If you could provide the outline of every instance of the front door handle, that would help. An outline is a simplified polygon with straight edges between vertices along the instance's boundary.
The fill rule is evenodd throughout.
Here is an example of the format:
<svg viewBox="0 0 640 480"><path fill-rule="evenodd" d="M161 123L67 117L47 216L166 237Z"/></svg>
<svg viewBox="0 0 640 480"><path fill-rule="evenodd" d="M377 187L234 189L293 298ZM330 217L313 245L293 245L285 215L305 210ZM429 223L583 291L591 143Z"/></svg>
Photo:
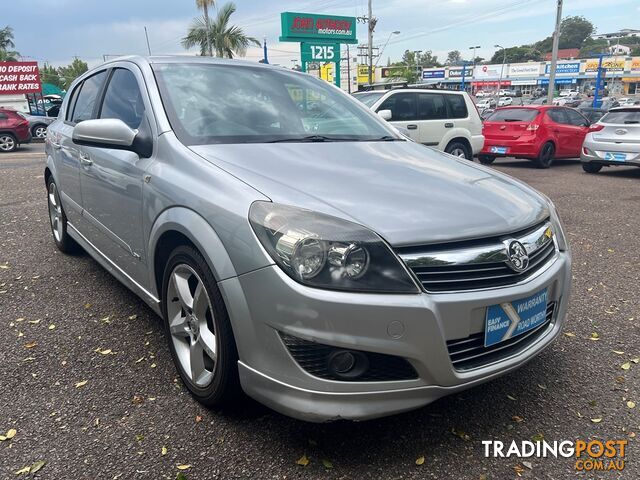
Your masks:
<svg viewBox="0 0 640 480"><path fill-rule="evenodd" d="M93 161L90 158L88 154L84 153L80 153L79 157L80 159L80 163L84 166L89 166L93 165Z"/></svg>
<svg viewBox="0 0 640 480"><path fill-rule="evenodd" d="M52 141L51 144L54 149L59 150L62 148L62 145L58 143Z"/></svg>
<svg viewBox="0 0 640 480"><path fill-rule="evenodd" d="M453 128L454 126L454 124L452 123L446 123L444 124L445 128Z"/></svg>
<svg viewBox="0 0 640 480"><path fill-rule="evenodd" d="M409 124L408 126L407 124L407 129L410 130L416 130L418 128L417 125L413 124Z"/></svg>

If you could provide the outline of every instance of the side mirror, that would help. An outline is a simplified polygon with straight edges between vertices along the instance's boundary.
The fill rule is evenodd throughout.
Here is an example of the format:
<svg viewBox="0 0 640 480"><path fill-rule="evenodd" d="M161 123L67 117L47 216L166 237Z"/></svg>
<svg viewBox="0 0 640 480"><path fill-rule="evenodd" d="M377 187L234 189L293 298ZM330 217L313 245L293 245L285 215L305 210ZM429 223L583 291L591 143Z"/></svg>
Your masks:
<svg viewBox="0 0 640 480"><path fill-rule="evenodd" d="M381 118L387 121L391 120L392 118L392 111L390 110L379 110L377 113Z"/></svg>
<svg viewBox="0 0 640 480"><path fill-rule="evenodd" d="M144 158L148 158L152 155L153 143L147 129L142 128L138 130L132 129L121 120L117 119L95 119L93 120L86 120L79 123L74 127L72 135L72 141L79 145L101 148L106 148L124 150L133 152Z"/></svg>

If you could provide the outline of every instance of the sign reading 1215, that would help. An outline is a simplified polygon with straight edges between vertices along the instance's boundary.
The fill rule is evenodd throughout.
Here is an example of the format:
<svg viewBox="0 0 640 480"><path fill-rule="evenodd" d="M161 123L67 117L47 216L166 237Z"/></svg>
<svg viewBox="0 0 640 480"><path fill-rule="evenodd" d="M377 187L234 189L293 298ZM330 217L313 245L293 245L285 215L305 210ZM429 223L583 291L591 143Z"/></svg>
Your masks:
<svg viewBox="0 0 640 480"><path fill-rule="evenodd" d="M339 62L340 56L340 44L314 44L303 42L301 45L302 60L308 62L328 61L329 62Z"/></svg>

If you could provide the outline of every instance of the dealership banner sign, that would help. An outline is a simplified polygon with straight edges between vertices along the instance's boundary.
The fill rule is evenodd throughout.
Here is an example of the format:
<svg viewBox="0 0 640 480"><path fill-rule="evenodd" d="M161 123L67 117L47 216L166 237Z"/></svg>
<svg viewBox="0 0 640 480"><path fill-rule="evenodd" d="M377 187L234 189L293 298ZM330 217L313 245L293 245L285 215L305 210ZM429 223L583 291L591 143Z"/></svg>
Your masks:
<svg viewBox="0 0 640 480"><path fill-rule="evenodd" d="M29 62L0 62L0 95L14 95L34 93L39 93L42 89L40 77L37 62L31 61Z"/></svg>
<svg viewBox="0 0 640 480"><path fill-rule="evenodd" d="M281 12L281 34L280 41L296 42L313 41L320 41L351 44L357 43L356 34L356 17L350 17L331 15L324 15L308 13Z"/></svg>
<svg viewBox="0 0 640 480"><path fill-rule="evenodd" d="M570 62L566 63L557 63L556 70L556 74L575 74L579 73L580 69L580 62ZM550 64L547 64L545 68L545 74L548 75L550 74L551 66Z"/></svg>

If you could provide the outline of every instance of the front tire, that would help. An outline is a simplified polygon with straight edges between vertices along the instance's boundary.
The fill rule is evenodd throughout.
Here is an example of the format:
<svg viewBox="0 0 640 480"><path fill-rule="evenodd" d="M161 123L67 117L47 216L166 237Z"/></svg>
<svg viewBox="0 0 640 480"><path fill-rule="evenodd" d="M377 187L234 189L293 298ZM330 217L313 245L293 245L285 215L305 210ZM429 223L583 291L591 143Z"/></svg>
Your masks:
<svg viewBox="0 0 640 480"><path fill-rule="evenodd" d="M67 217L61 204L58 189L53 177L50 177L47 182L48 204L49 216L51 229L54 241L58 249L62 252L68 254L73 253L79 250L79 245L69 235L67 231Z"/></svg>
<svg viewBox="0 0 640 480"><path fill-rule="evenodd" d="M472 160L472 156L469 148L464 143L457 141L453 141L445 148L445 152L451 155L469 160Z"/></svg>
<svg viewBox="0 0 640 480"><path fill-rule="evenodd" d="M18 143L16 137L11 134L7 133L2 133L0 136L0 152L9 153L15 151L18 147Z"/></svg>
<svg viewBox="0 0 640 480"><path fill-rule="evenodd" d="M47 126L43 124L38 124L40 125L35 125L32 129L32 135L33 137L38 139L42 139L46 138L47 130Z"/></svg>
<svg viewBox="0 0 640 480"><path fill-rule="evenodd" d="M483 164L487 165L491 164L495 161L496 157L495 156L485 155L479 155L478 158L481 164Z"/></svg>
<svg viewBox="0 0 640 480"><path fill-rule="evenodd" d="M597 173L601 170L603 166L601 164L591 163L582 163L582 167L585 172L588 173L593 174Z"/></svg>
<svg viewBox="0 0 640 480"><path fill-rule="evenodd" d="M534 162L537 168L543 169L547 169L552 165L555 153L555 147L553 143L548 142L543 145L537 158Z"/></svg>
<svg viewBox="0 0 640 480"><path fill-rule="evenodd" d="M175 365L184 384L194 397L205 406L212 407L228 405L240 395L238 371L238 354L228 314L214 277L205 260L197 250L190 246L179 246L171 254L166 265L163 281L162 313L165 320L165 331Z"/></svg>

